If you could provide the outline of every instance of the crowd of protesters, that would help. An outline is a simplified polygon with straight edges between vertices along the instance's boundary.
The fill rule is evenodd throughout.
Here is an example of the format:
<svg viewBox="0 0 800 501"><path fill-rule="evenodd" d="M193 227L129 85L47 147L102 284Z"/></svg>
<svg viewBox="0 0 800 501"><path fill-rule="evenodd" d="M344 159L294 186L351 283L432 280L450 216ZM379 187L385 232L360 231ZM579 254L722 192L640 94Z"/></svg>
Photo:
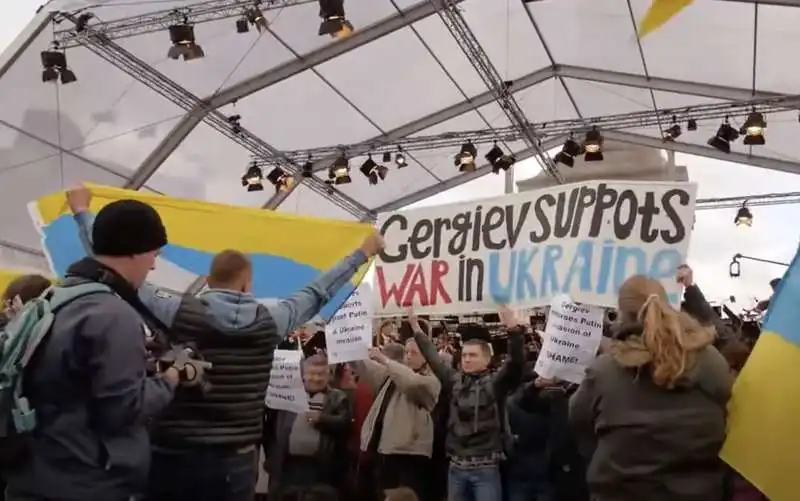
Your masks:
<svg viewBox="0 0 800 501"><path fill-rule="evenodd" d="M168 235L156 211L132 199L111 203L92 218L88 212L90 193L81 187L67 194L89 256L71 267L60 289L97 282L107 289L80 296L56 311L49 333L27 366L24 393L37 413L37 428L24 437L24 449L1 465L9 501L117 501L132 500L253 501L258 473L269 475L267 500L452 501L758 501L766 499L718 458L726 430L726 408L733 382L751 347L713 311L685 265L676 272L685 292L681 311L672 308L662 284L643 276L632 276L620 287L617 310L607 323L601 349L580 386L537 376L533 368L541 341L538 330L506 308L497 307L505 341L499 351L488 329L478 324L461 324L455 336L410 311L405 319L380 325L367 360L330 367L325 356L324 336L302 328L384 243L376 232L342 262L293 295L273 305L263 306L250 294L252 267L246 255L233 250L217 254L209 270L207 290L195 296L172 296L145 282ZM303 344L302 372L310 409L303 415L263 407L275 348L294 343ZM15 280L3 294L4 322L13 325L31 302L46 300L54 290L46 278L31 274Z"/></svg>

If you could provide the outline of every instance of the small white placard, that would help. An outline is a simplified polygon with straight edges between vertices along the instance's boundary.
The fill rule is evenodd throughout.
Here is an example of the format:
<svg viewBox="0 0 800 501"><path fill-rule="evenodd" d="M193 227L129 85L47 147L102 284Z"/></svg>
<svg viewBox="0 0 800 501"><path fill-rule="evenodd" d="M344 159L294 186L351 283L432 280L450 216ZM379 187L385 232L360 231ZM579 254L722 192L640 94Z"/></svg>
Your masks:
<svg viewBox="0 0 800 501"><path fill-rule="evenodd" d="M325 334L328 362L334 364L366 359L372 342L373 319L372 310L373 303L369 284L362 283L341 306L326 325Z"/></svg>
<svg viewBox="0 0 800 501"><path fill-rule="evenodd" d="M591 364L598 350L602 337L604 312L604 308L573 302L566 294L553 298L540 352L535 366L537 374L541 377L579 383L583 380L586 368Z"/></svg>
<svg viewBox="0 0 800 501"><path fill-rule="evenodd" d="M309 408L308 398L302 377L301 369L302 359L302 352L294 350L275 350L269 385L266 392L265 403L268 408L293 412L299 414L307 412Z"/></svg>

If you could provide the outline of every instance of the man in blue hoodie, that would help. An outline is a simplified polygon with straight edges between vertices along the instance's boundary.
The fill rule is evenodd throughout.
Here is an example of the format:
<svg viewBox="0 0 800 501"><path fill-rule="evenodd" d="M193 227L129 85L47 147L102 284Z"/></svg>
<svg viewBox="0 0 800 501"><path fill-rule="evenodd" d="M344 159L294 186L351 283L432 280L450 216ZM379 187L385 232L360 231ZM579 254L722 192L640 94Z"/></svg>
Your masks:
<svg viewBox="0 0 800 501"><path fill-rule="evenodd" d="M121 200L106 206L98 213L93 231L93 256L71 265L62 286L66 288L89 282L100 282L109 289L78 297L58 310L48 337L35 353L25 380L25 391L37 413L37 427L30 437L30 454L8 473L7 499L13 501L127 501L143 494L147 484L150 459L150 446L146 423L160 414L172 400L181 375L174 367L155 377L146 377L146 328L138 306L137 291L154 265L159 251L167 242L166 231L157 212L151 206L132 200Z"/></svg>
<svg viewBox="0 0 800 501"><path fill-rule="evenodd" d="M270 305L261 305L252 294L252 264L245 254L233 250L223 251L213 259L208 278L209 289L196 296L171 296L146 283L138 290L140 299L169 329L172 342L191 343L214 367L206 372L207 387L203 388L186 388L178 391L174 402L152 430L153 459L148 501L251 501L257 477L257 447L262 435L264 398L269 379L275 348L289 333L315 316L367 260L383 248L383 238L376 230L350 255L314 281L289 297ZM90 193L84 187L69 192L68 198L86 248L91 249L89 238L92 221L89 213Z"/></svg>

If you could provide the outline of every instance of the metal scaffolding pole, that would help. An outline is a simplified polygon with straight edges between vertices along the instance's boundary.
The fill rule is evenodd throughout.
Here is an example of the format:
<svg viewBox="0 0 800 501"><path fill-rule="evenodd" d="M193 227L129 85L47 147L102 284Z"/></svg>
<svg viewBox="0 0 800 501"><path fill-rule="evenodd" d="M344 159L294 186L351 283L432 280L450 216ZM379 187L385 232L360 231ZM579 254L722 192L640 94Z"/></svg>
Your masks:
<svg viewBox="0 0 800 501"><path fill-rule="evenodd" d="M442 9L437 12L459 46L484 82L488 89L494 92L496 100L512 125L520 131L529 148L533 149L534 156L544 171L559 182L563 182L563 178L558 171L557 167L546 151L542 149L540 136L529 122L512 93L511 89L513 82L505 81L501 76L483 49L461 13L456 2L452 0L444 0Z"/></svg>

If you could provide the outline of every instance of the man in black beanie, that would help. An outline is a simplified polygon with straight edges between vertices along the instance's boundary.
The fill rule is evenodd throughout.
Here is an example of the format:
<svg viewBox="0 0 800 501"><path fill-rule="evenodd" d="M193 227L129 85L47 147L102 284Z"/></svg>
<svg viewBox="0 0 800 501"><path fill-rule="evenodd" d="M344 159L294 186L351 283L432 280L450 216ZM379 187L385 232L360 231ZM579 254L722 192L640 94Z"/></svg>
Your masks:
<svg viewBox="0 0 800 501"><path fill-rule="evenodd" d="M138 297L168 328L169 337L182 343L191 343L213 368L204 373L208 384L203 392L193 388L179 388L172 404L152 428L153 457L147 501L251 501L257 478L258 447L262 437L264 400L276 347L290 333L313 318L368 260L383 248L383 238L374 230L353 253L292 295L269 304L262 304L251 294L253 269L249 256L236 250L225 250L214 256L207 278L208 289L197 295L172 296L146 282L139 287ZM88 211L90 199L88 190L81 188L68 192L68 200L88 252L129 252L139 243L129 240L144 234L141 250L162 242L154 224L141 223L145 227L124 235L112 234L117 230L98 214L94 221ZM126 215L133 209L122 207L113 209Z"/></svg>
<svg viewBox="0 0 800 501"><path fill-rule="evenodd" d="M26 390L37 413L38 428L31 438L31 458L8 475L8 500L43 501L118 501L134 499L145 493L151 455L147 422L161 413L173 399L178 383L197 380L201 370L190 364L180 370L173 367L154 377L146 377L147 362L145 340L148 330L143 321L137 291L154 265L159 251L167 242L166 231L156 211L146 204L132 200L122 200L108 205L98 213L93 231L93 255L72 265L63 284L63 288L100 284L92 292L77 296L57 311L49 336L35 355L30 373L26 378ZM78 192L69 203L89 203L85 192Z"/></svg>

